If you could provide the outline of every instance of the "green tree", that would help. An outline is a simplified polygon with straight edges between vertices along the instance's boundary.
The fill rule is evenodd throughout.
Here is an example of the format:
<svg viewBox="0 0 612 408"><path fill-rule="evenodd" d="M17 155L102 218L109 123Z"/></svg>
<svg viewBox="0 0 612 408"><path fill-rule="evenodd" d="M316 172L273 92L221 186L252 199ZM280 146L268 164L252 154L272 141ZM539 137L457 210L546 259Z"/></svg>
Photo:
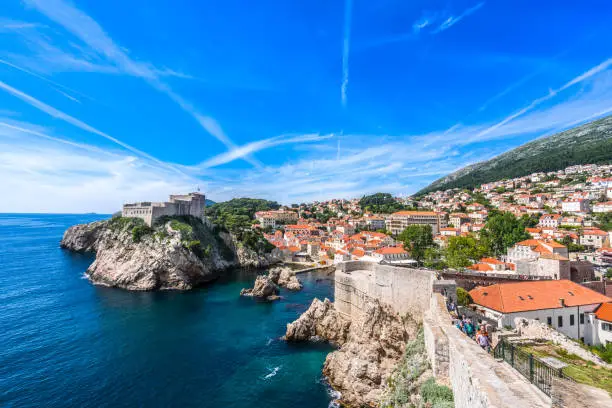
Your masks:
<svg viewBox="0 0 612 408"><path fill-rule="evenodd" d="M410 252L412 258L420 265L424 258L426 250L434 246L434 244L431 225L410 225L399 235L398 240L404 243L404 248Z"/></svg>
<svg viewBox="0 0 612 408"><path fill-rule="evenodd" d="M484 228L480 231L481 240L489 255L498 256L505 254L507 249L516 243L530 238L529 234L525 231L525 226L522 220L517 219L513 214L506 212L500 214L496 214L490 217L486 223Z"/></svg>
<svg viewBox="0 0 612 408"><path fill-rule="evenodd" d="M442 252L438 248L434 246L426 249L424 253L424 258L423 265L428 268L439 270L443 270L448 266L444 259L442 259Z"/></svg>
<svg viewBox="0 0 612 408"><path fill-rule="evenodd" d="M524 226L525 227L531 228L536 227L539 223L539 216L535 214L524 214L520 219Z"/></svg>
<svg viewBox="0 0 612 408"><path fill-rule="evenodd" d="M603 231L608 231L612 230L612 212L608 212L604 213L596 213L595 215L596 221L600 229L605 230Z"/></svg>
<svg viewBox="0 0 612 408"><path fill-rule="evenodd" d="M473 299L472 299L470 294L464 289L460 287L457 287L456 292L457 298L457 302L459 305L466 306L472 303L473 303Z"/></svg>
<svg viewBox="0 0 612 408"><path fill-rule="evenodd" d="M563 239L558 242L564 245L568 248L568 252L583 252L585 249L585 247L579 244L574 243L569 235L567 235L563 237Z"/></svg>
<svg viewBox="0 0 612 408"><path fill-rule="evenodd" d="M486 249L478 240L471 236L464 237L461 236L457 237L449 237L448 245L445 251L445 258L449 267L454 268L462 268L471 265L479 260L486 253Z"/></svg>

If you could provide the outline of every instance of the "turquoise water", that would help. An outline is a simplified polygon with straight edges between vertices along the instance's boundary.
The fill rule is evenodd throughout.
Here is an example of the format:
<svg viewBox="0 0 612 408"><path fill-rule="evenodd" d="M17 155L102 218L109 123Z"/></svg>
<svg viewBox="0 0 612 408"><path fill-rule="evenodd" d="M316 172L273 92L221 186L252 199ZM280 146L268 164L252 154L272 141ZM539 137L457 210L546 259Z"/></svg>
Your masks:
<svg viewBox="0 0 612 408"><path fill-rule="evenodd" d="M315 297L332 297L332 282L314 274L299 275L306 287L300 293L283 292L284 299L274 303L265 303L238 296L241 287L253 285L253 272L235 272L200 290L182 293L173 292L137 293L94 286L81 277L94 256L74 254L60 249L58 245L64 230L71 225L105 218L97 215L24 215L0 214L0 406L7 407L168 407L327 407L330 400L326 387L321 380L321 368L329 347L325 345L289 345L277 339L284 334L286 324L299 316Z"/></svg>

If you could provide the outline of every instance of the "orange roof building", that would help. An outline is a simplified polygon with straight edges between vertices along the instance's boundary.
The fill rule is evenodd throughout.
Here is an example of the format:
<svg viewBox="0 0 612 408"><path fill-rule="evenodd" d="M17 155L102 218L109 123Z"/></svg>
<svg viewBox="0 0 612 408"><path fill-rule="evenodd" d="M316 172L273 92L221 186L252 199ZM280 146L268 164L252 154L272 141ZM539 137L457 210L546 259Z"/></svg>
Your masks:
<svg viewBox="0 0 612 408"><path fill-rule="evenodd" d="M607 322L612 323L612 303L605 303L600 305L597 309L595 313L595 316L600 320Z"/></svg>
<svg viewBox="0 0 612 408"><path fill-rule="evenodd" d="M511 313L552 309L577 306L596 305L612 301L612 299L590 289L568 280L543 280L539 281L497 284L485 287L478 287L469 292L475 304L504 314Z"/></svg>

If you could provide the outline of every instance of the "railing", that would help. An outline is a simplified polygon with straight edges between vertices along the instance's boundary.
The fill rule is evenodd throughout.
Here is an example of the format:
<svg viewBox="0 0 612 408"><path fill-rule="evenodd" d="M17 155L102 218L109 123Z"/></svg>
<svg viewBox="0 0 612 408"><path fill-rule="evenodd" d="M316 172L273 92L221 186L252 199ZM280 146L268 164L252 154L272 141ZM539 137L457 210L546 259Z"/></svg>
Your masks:
<svg viewBox="0 0 612 408"><path fill-rule="evenodd" d="M502 339L493 350L493 354L495 358L500 358L508 363L521 374L548 396L551 396L552 385L554 377L568 379L563 373L561 368L554 368L540 360L532 354L521 350L515 345Z"/></svg>

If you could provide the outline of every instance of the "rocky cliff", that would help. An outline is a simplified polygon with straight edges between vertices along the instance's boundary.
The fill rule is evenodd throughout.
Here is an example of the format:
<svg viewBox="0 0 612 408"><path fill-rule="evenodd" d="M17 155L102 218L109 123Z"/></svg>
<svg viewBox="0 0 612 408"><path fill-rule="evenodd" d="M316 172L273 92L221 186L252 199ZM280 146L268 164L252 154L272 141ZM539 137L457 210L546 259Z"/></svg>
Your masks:
<svg viewBox="0 0 612 408"><path fill-rule="evenodd" d="M81 252L96 252L96 259L85 273L93 283L133 290L146 290L169 289L188 290L215 279L221 271L234 266L255 267L264 267L278 261L271 255L257 252L241 245L228 234L214 232L195 217L168 218L152 229L148 227L140 220L129 218L116 217L109 220L73 226L66 231L60 244L61 248Z"/></svg>
<svg viewBox="0 0 612 408"><path fill-rule="evenodd" d="M388 386L388 381L404 355L407 341L416 337L418 326L411 318L402 318L388 306L374 300L366 301L361 317L349 320L335 310L333 304L328 300L322 301L315 299L308 310L296 321L288 325L285 337L286 341L301 341L319 338L325 339L338 346L338 350L328 354L322 371L333 387L342 394L342 403L351 406L378 406Z"/></svg>

